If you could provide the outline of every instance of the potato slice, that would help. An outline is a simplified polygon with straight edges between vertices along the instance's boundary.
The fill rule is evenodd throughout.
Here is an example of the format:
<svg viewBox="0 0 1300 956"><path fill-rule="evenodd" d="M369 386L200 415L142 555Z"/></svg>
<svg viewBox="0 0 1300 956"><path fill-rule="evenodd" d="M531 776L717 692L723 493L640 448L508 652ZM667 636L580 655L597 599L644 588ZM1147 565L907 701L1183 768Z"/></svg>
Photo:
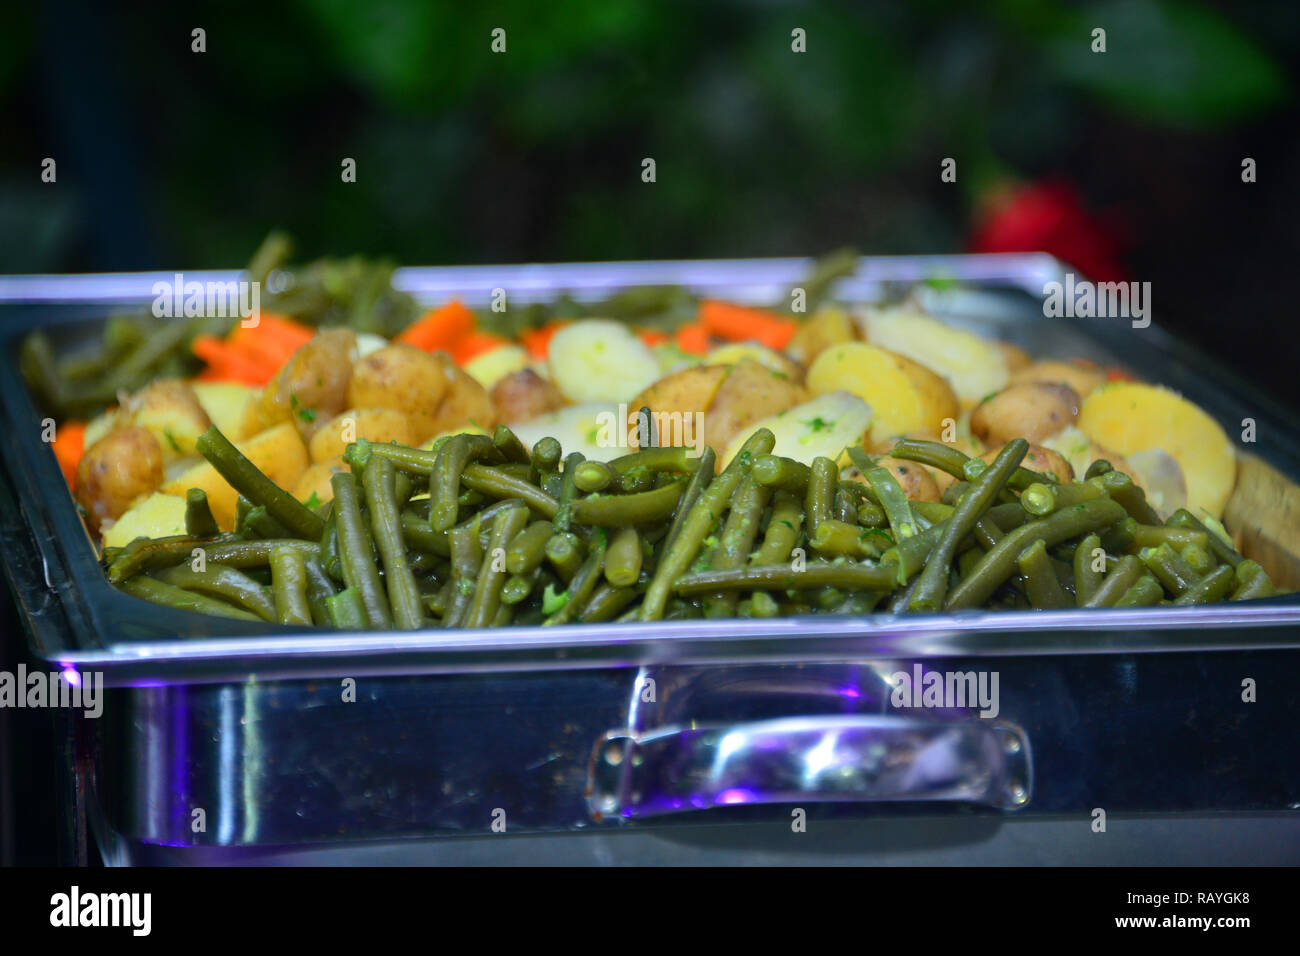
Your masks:
<svg viewBox="0 0 1300 956"><path fill-rule="evenodd" d="M286 422L235 444L242 453L274 482L284 489L292 489L309 464L307 449L293 424ZM164 484L161 490L166 493L184 497L189 488L199 488L206 492L214 518L223 530L233 530L237 496L237 492L225 481L211 464L205 461Z"/></svg>
<svg viewBox="0 0 1300 956"><path fill-rule="evenodd" d="M311 438L309 445L310 458L313 463L324 462L342 455L349 444L361 439L377 442L397 442L404 445L412 444L411 431L406 416L397 410L381 409L351 409L343 412L327 423Z"/></svg>
<svg viewBox="0 0 1300 956"><path fill-rule="evenodd" d="M174 495L155 492L126 511L104 534L103 543L104 547L122 547L139 537L157 538L185 534L186 500Z"/></svg>
<svg viewBox="0 0 1300 956"><path fill-rule="evenodd" d="M963 408L970 408L989 394L1001 390L1007 383L1009 375L1006 353L1000 343L986 340L966 330L954 327L925 314L901 308L868 313L863 316L866 339L872 344L911 359L946 379L950 384Z"/></svg>
<svg viewBox="0 0 1300 956"><path fill-rule="evenodd" d="M851 445L861 445L871 424L872 411L862 399L846 391L837 391L824 394L749 425L744 431L737 433L720 459L719 467L731 461L754 431L764 427L773 432L776 440L773 453L809 463L818 456L833 458L843 467L848 463L844 450Z"/></svg>
<svg viewBox="0 0 1300 956"><path fill-rule="evenodd" d="M731 370L727 365L702 365L680 370L658 380L638 394L627 403L630 412L634 413L644 406L650 407L652 411L705 412L710 406L722 383L728 376Z"/></svg>
<svg viewBox="0 0 1300 956"><path fill-rule="evenodd" d="M807 380L809 391L815 395L844 390L856 395L872 408L871 440L877 444L895 436L912 433L930 436L941 435L946 419L956 420L959 414L958 400L947 381L932 371L906 357L866 343L854 342L831 347L822 352L809 370Z"/></svg>
<svg viewBox="0 0 1300 956"><path fill-rule="evenodd" d="M1187 507L1195 515L1203 509L1218 520L1236 483L1236 455L1229 438L1217 422L1195 405L1165 387L1134 383L1117 383L1097 389L1083 402L1077 423L1080 430L1092 440L1127 457L1153 449L1160 449L1172 456L1181 468L1186 485Z"/></svg>
<svg viewBox="0 0 1300 956"><path fill-rule="evenodd" d="M248 436L246 430L250 407L257 402L260 393L257 388L235 383L205 382L194 382L191 386L200 404L212 422L229 440L236 441Z"/></svg>
<svg viewBox="0 0 1300 956"><path fill-rule="evenodd" d="M548 362L552 380L568 400L576 403L629 401L660 377L659 363L650 348L624 323L606 319L586 319L568 324L555 333L549 345Z"/></svg>
<svg viewBox="0 0 1300 956"><path fill-rule="evenodd" d="M512 426L512 430L529 449L538 441L548 436L560 441L565 456L576 451L591 459L606 461L629 452L626 434L620 436L619 405L607 403L583 403L539 416L527 422Z"/></svg>
<svg viewBox="0 0 1300 956"><path fill-rule="evenodd" d="M703 417L704 442L716 450L727 448L736 435L753 433L752 424L799 404L806 398L803 390L796 382L746 357L732 367L721 383ZM638 409L629 409L634 414Z"/></svg>
<svg viewBox="0 0 1300 956"><path fill-rule="evenodd" d="M855 341L858 337L854 323L845 311L837 307L823 307L802 323L787 346L785 351L793 360L807 366L824 351L832 346Z"/></svg>

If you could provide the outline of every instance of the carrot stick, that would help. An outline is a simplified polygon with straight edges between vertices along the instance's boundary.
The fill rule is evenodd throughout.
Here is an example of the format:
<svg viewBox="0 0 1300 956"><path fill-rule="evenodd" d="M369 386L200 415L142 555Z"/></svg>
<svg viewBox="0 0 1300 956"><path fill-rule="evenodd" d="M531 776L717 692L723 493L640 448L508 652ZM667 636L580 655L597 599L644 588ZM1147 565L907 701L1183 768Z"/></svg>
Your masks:
<svg viewBox="0 0 1300 956"><path fill-rule="evenodd" d="M740 306L718 301L706 300L699 304L699 320L710 333L718 337L732 341L755 341L777 350L783 349L794 335L798 327L793 321L767 310Z"/></svg>
<svg viewBox="0 0 1300 956"><path fill-rule="evenodd" d="M474 313L460 302L454 300L438 308L430 311L414 322L396 337L395 341L405 343L430 352L441 350L451 352L468 336L475 330L477 320Z"/></svg>
<svg viewBox="0 0 1300 956"><path fill-rule="evenodd" d="M541 327L527 330L520 335L521 342L532 358L544 361L548 355L551 338L568 323L564 321L556 320Z"/></svg>
<svg viewBox="0 0 1300 956"><path fill-rule="evenodd" d="M475 332L460 341L452 353L453 358L458 365L464 365L477 357L508 343L508 339L496 334L481 332Z"/></svg>
<svg viewBox="0 0 1300 956"><path fill-rule="evenodd" d="M700 321L679 326L675 334L675 340L678 347L685 352L702 355L707 354L711 347L711 338L708 330Z"/></svg>
<svg viewBox="0 0 1300 956"><path fill-rule="evenodd" d="M74 485L78 465L84 453L84 442L87 423L82 421L68 421L57 425L52 447L69 487Z"/></svg>
<svg viewBox="0 0 1300 956"><path fill-rule="evenodd" d="M231 381L252 385L263 385L270 381L279 370L280 366L265 364L246 352L239 350L212 336L201 335L195 337L191 346L193 353L207 364L214 376L201 376L207 381Z"/></svg>
<svg viewBox="0 0 1300 956"><path fill-rule="evenodd" d="M669 340L669 336L665 333L661 331L652 329L640 329L637 333L638 337L648 346L652 348Z"/></svg>

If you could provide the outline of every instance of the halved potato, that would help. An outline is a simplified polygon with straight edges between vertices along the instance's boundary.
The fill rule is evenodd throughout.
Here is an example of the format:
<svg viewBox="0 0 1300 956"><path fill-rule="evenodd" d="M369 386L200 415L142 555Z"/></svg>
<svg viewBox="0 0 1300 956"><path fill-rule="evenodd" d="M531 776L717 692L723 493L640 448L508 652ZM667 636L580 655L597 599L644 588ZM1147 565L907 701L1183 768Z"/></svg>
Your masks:
<svg viewBox="0 0 1300 956"><path fill-rule="evenodd" d="M736 435L753 433L753 423L799 404L805 399L804 391L796 382L748 358L744 358L731 368L716 392L703 417L704 442L716 450L727 448ZM635 415L636 409L629 409Z"/></svg>
<svg viewBox="0 0 1300 956"><path fill-rule="evenodd" d="M548 362L551 378L567 399L575 403L628 401L660 377L660 366L653 352L628 326L618 321L605 319L586 319L565 325L551 339L548 352Z"/></svg>
<svg viewBox="0 0 1300 956"><path fill-rule="evenodd" d="M672 420L693 426L696 421L704 421L703 417L712 404L721 386L731 372L731 367L720 365L703 365L683 369L658 380L627 403L627 427L632 431L631 444L636 445L635 427L636 417L642 407L649 407L653 413L678 417Z"/></svg>
<svg viewBox="0 0 1300 956"><path fill-rule="evenodd" d="M123 547L138 537L157 538L185 534L186 500L174 495L155 492L137 503L123 514L104 534L103 543L104 547Z"/></svg>
<svg viewBox="0 0 1300 956"><path fill-rule="evenodd" d="M758 343L749 342L727 344L714 349L705 356L705 364L714 365L735 365L745 358L754 361L778 375L796 383L801 383L804 375L803 369L797 364L778 352Z"/></svg>
<svg viewBox="0 0 1300 956"><path fill-rule="evenodd" d="M1074 423L1079 411L1079 398L1072 388L1064 384L1024 383L1010 386L978 404L970 415L970 431L981 440L1000 447L1016 438L1024 438L1031 442L1040 442Z"/></svg>
<svg viewBox="0 0 1300 956"><path fill-rule="evenodd" d="M309 441L310 458L313 463L325 462L342 455L349 444L363 438L375 442L397 442L404 445L412 444L411 430L406 416L396 410L384 408L352 409L343 412L327 423Z"/></svg>
<svg viewBox="0 0 1300 956"><path fill-rule="evenodd" d="M833 346L854 341L858 338L855 325L850 317L844 310L837 307L823 307L802 323L784 350L793 360L807 366L824 351Z"/></svg>
<svg viewBox="0 0 1300 956"><path fill-rule="evenodd" d="M730 461L754 431L763 428L771 429L776 439L773 453L808 463L820 456L832 458L843 467L849 463L844 449L852 445L861 445L871 424L872 412L865 401L846 391L836 391L824 394L767 418L754 422L736 435L718 462L720 467Z"/></svg>
<svg viewBox="0 0 1300 956"><path fill-rule="evenodd" d="M852 342L831 347L821 353L808 371L807 387L814 396L845 389L870 405L872 414L871 441L880 442L895 436L912 433L930 436L941 435L946 418L956 420L959 414L958 401L949 383L934 372L906 357L866 343Z"/></svg>
<svg viewBox="0 0 1300 956"><path fill-rule="evenodd" d="M165 462L194 454L197 439L212 423L189 384L179 379L163 379L151 383L135 394L126 398L115 417L115 427L134 425L148 429L158 440Z"/></svg>
<svg viewBox="0 0 1300 956"><path fill-rule="evenodd" d="M1165 387L1134 383L1117 383L1100 388L1083 401L1077 424L1080 430L1099 444L1129 458L1141 452L1159 448L1172 456L1181 468L1185 480L1188 509L1195 515L1203 510L1219 520L1235 483L1236 459L1233 445L1218 423L1198 407Z"/></svg>
<svg viewBox="0 0 1300 956"><path fill-rule="evenodd" d="M999 391L1007 384L1009 373L1005 351L1001 343L986 340L973 333L947 324L931 316L906 308L867 312L862 318L866 340L872 344L911 359L947 380L963 408L970 408L990 393Z"/></svg>
<svg viewBox="0 0 1300 956"><path fill-rule="evenodd" d="M235 383L209 382L194 382L191 386L198 401L212 422L229 440L236 441L248 436L244 430L250 406L257 401L260 393L257 388Z"/></svg>
<svg viewBox="0 0 1300 956"><path fill-rule="evenodd" d="M293 488L309 464L307 448L293 424L286 422L235 444L239 451L279 486L286 489ZM165 493L184 497L189 488L201 488L206 494L214 517L222 530L233 530L235 516L237 493L220 475L210 463L203 462L164 484L161 489Z"/></svg>

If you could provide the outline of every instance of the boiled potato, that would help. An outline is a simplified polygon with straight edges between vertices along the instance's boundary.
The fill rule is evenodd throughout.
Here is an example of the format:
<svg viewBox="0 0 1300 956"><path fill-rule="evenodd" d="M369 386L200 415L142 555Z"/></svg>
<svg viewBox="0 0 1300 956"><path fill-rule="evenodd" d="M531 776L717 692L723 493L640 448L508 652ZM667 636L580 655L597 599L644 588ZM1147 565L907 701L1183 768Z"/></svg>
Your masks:
<svg viewBox="0 0 1300 956"><path fill-rule="evenodd" d="M659 379L628 402L629 410L634 412L644 406L650 407L652 411L704 412L709 408L722 383L732 370L727 366L702 365L683 369Z"/></svg>
<svg viewBox="0 0 1300 956"><path fill-rule="evenodd" d="M650 348L624 323L606 319L586 319L568 324L555 333L550 342L548 353L549 376L565 397L571 402L627 402L661 376L659 364Z"/></svg>
<svg viewBox="0 0 1300 956"><path fill-rule="evenodd" d="M447 353L435 353L434 357L441 365L443 376L448 383L447 391L443 395L432 418L430 435L437 434L471 425L490 431L496 422L496 412L487 391L475 380L457 366ZM412 419L412 430L419 442L421 430Z"/></svg>
<svg viewBox="0 0 1300 956"><path fill-rule="evenodd" d="M845 311L836 307L826 307L819 310L800 325L785 350L793 360L807 366L823 352L833 346L855 341L858 337L854 322Z"/></svg>
<svg viewBox="0 0 1300 956"><path fill-rule="evenodd" d="M476 357L464 365L464 371L477 381L486 389L490 390L508 376L530 367L531 360L528 352L521 346L513 344L503 344Z"/></svg>
<svg viewBox="0 0 1300 956"><path fill-rule="evenodd" d="M1067 483L1074 480L1074 470L1066 459L1051 449L1032 443L1020 465L1026 469L1043 474L1053 474L1060 482ZM983 461L991 465L1004 446L1000 446L988 450L978 457Z"/></svg>
<svg viewBox="0 0 1300 956"><path fill-rule="evenodd" d="M393 409L375 408L371 409L350 409L338 415L313 435L308 445L311 461L315 463L324 462L342 455L349 444L360 439L381 443L394 442L405 445L413 444L410 427L405 415Z"/></svg>
<svg viewBox="0 0 1300 956"><path fill-rule="evenodd" d="M1037 361L1014 373L1010 379L1010 384L1036 383L1068 385L1081 399L1106 383L1106 373L1099 365L1081 359L1067 361L1049 360Z"/></svg>
<svg viewBox="0 0 1300 956"><path fill-rule="evenodd" d="M1029 354L1019 347L1011 343L1001 341L996 343L1002 354L1008 370L1014 379L1015 374L1021 370L1031 365L1033 361Z"/></svg>
<svg viewBox="0 0 1300 956"><path fill-rule="evenodd" d="M874 345L911 359L947 380L963 408L970 408L986 396L1003 388L1007 383L1009 374L1004 350L999 343L988 341L968 331L951 326L932 317L906 308L897 308L864 314L862 319L867 341Z"/></svg>
<svg viewBox="0 0 1300 956"><path fill-rule="evenodd" d="M629 452L627 434L620 431L619 405L607 403L583 403L544 414L511 428L529 449L544 437L552 437L560 442L565 455L579 451L589 459L605 461Z"/></svg>
<svg viewBox="0 0 1300 956"><path fill-rule="evenodd" d="M166 379L153 382L124 401L116 416L117 427L133 425L148 429L158 441L165 461L194 454L197 439L212 423L191 387L185 382L178 379Z"/></svg>
<svg viewBox="0 0 1300 956"><path fill-rule="evenodd" d="M387 408L401 411L407 418L413 439L418 442L440 431L439 407L457 379L447 371L448 364L454 367L446 353L432 354L403 343L397 343L378 349L356 363L346 390L346 405L340 407L337 412L347 408Z"/></svg>
<svg viewBox="0 0 1300 956"><path fill-rule="evenodd" d="M912 433L935 437L941 433L947 420L956 420L959 414L958 400L947 381L927 368L905 357L867 343L853 342L831 347L821 353L807 372L808 390L815 395L846 389L867 403L872 409L871 441L880 442L895 436Z"/></svg>
<svg viewBox="0 0 1300 956"><path fill-rule="evenodd" d="M1115 383L1096 390L1083 402L1078 419L1079 430L1099 444L1130 458L1138 453L1160 448L1178 463L1185 479L1187 508L1197 515L1203 510L1219 520L1235 483L1236 459L1232 444L1218 423L1195 405L1165 387L1134 383Z"/></svg>
<svg viewBox="0 0 1300 956"><path fill-rule="evenodd" d="M915 462L881 455L876 461L877 466L884 468L891 473L900 486L908 499L915 500L937 502L941 500L941 494L938 484L928 468Z"/></svg>
<svg viewBox="0 0 1300 956"><path fill-rule="evenodd" d="M118 424L117 417L118 408L114 407L109 409L93 418L88 422L83 439L83 448L89 448L115 428Z"/></svg>
<svg viewBox="0 0 1300 956"><path fill-rule="evenodd" d="M795 383L802 383L804 373L801 367L778 352L761 344L751 342L729 344L718 347L709 352L704 361L707 365L735 365L743 359L748 359L758 363L774 373Z"/></svg>
<svg viewBox="0 0 1300 956"><path fill-rule="evenodd" d="M316 497L316 503L323 503L333 499L333 489L330 479L333 474L341 472L349 472L350 468L340 456L310 465L301 475L291 489L293 496L304 503L310 501L314 493Z"/></svg>
<svg viewBox="0 0 1300 956"><path fill-rule="evenodd" d="M234 383L196 382L191 386L198 401L214 425L233 442L247 436L245 430L250 407L255 407L260 395L259 390L253 387Z"/></svg>
<svg viewBox="0 0 1300 956"><path fill-rule="evenodd" d="M86 450L78 465L74 496L86 511L92 528L98 530L105 521L115 520L122 516L137 499L156 491L163 481L164 471L163 452L158 440L150 430L138 425L114 429Z"/></svg>
<svg viewBox="0 0 1300 956"><path fill-rule="evenodd" d="M1072 388L1062 384L1025 383L1010 386L978 405L971 414L970 425L972 433L982 440L1000 446L1016 438L1024 438L1033 443L1039 443L1074 423L1079 413L1079 398Z"/></svg>
<svg viewBox="0 0 1300 956"><path fill-rule="evenodd" d="M554 385L531 368L522 368L504 376L491 388L490 397L498 420L510 424L529 421L540 415L560 409L566 404L564 397Z"/></svg>
<svg viewBox="0 0 1300 956"><path fill-rule="evenodd" d="M156 538L184 534L186 530L186 500L177 496L155 492L126 511L104 534L103 543L104 547L123 547L139 537Z"/></svg>
<svg viewBox="0 0 1300 956"><path fill-rule="evenodd" d="M350 400L349 385L358 356L356 334L346 329L332 329L319 333L299 348L266 388L258 405L260 426L264 429L285 422L293 423L305 442L327 422L348 407L376 407L387 403Z"/></svg>
<svg viewBox="0 0 1300 956"><path fill-rule="evenodd" d="M754 432L761 428L768 428L776 437L773 454L790 457L809 465L816 457L829 457L844 467L849 464L845 449L850 446L861 445L871 424L872 411L863 400L845 390L824 394L749 425L744 431L736 434L729 446L719 459L719 467L730 461Z"/></svg>
<svg viewBox="0 0 1300 956"><path fill-rule="evenodd" d="M239 451L281 488L293 488L309 464L307 448L293 424L286 422L235 444ZM233 530L235 516L237 493L220 475L210 463L204 462L164 484L161 490L166 493L184 497L190 488L201 488L206 494L214 517L222 530Z"/></svg>
<svg viewBox="0 0 1300 956"><path fill-rule="evenodd" d="M746 357L732 367L717 390L703 417L704 442L716 450L727 448L736 435L753 433L753 423L799 404L805 399L804 391L798 383ZM635 415L640 406L630 410Z"/></svg>

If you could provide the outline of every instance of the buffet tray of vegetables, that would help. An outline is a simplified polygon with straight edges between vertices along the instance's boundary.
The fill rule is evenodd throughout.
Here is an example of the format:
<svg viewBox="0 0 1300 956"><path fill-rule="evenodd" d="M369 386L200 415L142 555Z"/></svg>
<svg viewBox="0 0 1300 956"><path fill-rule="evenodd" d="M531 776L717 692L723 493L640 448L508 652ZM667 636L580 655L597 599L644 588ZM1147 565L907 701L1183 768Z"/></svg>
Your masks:
<svg viewBox="0 0 1300 956"><path fill-rule="evenodd" d="M8 279L0 294L13 321L2 377L10 528L25 543L6 555L40 652L71 667L97 667L114 680L221 678L254 669L261 674L461 670L834 655L841 653L1059 653L1134 649L1135 623L1172 645L1284 640L1296 617L1295 447L1280 411L1147 324L1048 316L1040 301L1061 268L1047 256L898 258L401 269L357 259L291 265L284 237L270 236L244 273L177 275ZM215 314L202 289L245 284L260 290L260 307Z"/></svg>

